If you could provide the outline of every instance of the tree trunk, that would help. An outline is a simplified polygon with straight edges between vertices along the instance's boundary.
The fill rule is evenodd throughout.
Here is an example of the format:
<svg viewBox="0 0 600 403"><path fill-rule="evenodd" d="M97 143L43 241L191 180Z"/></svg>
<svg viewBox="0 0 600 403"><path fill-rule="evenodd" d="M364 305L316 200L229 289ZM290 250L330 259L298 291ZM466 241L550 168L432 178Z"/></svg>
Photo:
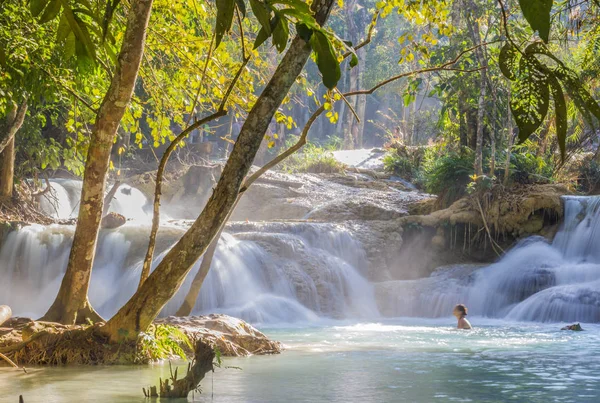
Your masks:
<svg viewBox="0 0 600 403"><path fill-rule="evenodd" d="M3 149L5 150L0 154L0 198L11 198L13 194L14 178L14 159L15 157L14 136L9 139L7 146Z"/></svg>
<svg viewBox="0 0 600 403"><path fill-rule="evenodd" d="M504 174L504 178L503 182L504 186L507 186L509 182L510 172L511 151L513 144L514 138L513 133L512 114L510 106L511 98L510 90L508 95L507 132L507 149L505 167Z"/></svg>
<svg viewBox="0 0 600 403"><path fill-rule="evenodd" d="M474 169L477 176L483 176L483 134L485 107L485 103L487 82L485 70L487 64L481 48L477 48L475 52L481 68L480 75L480 91L478 103L477 118L477 125ZM473 14L476 8L474 2L471 0L467 13L468 13L467 19L471 36L475 46L481 42L481 38L479 26L479 22L475 20Z"/></svg>
<svg viewBox="0 0 600 403"><path fill-rule="evenodd" d="M189 271L206 250L223 225L235 204L243 181L249 171L270 122L281 103L303 68L311 52L310 46L300 37L296 36L271 79L260 96L246 119L219 181L203 211L190 228L172 248L136 293L103 328L112 341L127 339L132 340L136 339L140 331L146 330L164 306L179 289ZM317 22L324 25L335 0L316 0L312 4Z"/></svg>
<svg viewBox="0 0 600 403"><path fill-rule="evenodd" d="M87 318L95 321L102 320L90 305L87 297L100 223L102 216L105 186L111 151L121 119L131 98L142 58L147 28L152 6L152 0L133 0L128 15L127 25L115 72L108 90L99 109L90 142L84 175L78 219L66 272L56 299L42 320L59 322L64 324L85 323Z"/></svg>
<svg viewBox="0 0 600 403"><path fill-rule="evenodd" d="M490 178L494 177L495 175L496 163L496 143L495 132L491 132L490 135Z"/></svg>
<svg viewBox="0 0 600 403"><path fill-rule="evenodd" d="M15 140L15 135L22 126L27 110L27 99L26 97L18 107L14 106L7 115L4 124L0 126L0 198L9 198L13 196L14 176Z"/></svg>
<svg viewBox="0 0 600 403"><path fill-rule="evenodd" d="M357 107L356 111L360 121L356 123L357 128L356 145L357 148L363 148L364 142L363 138L365 125L367 95L358 95L356 101ZM358 72L358 88L363 88L363 81L364 67L359 64L354 69L359 69ZM364 57L364 49L359 49L358 54L362 59L363 61Z"/></svg>
<svg viewBox="0 0 600 403"><path fill-rule="evenodd" d="M204 254L202 260L199 270L193 280L189 290L181 306L176 313L175 316L190 316L199 296L202 285L211 267L214 255L217 249L218 244L222 231L220 231L215 237Z"/></svg>

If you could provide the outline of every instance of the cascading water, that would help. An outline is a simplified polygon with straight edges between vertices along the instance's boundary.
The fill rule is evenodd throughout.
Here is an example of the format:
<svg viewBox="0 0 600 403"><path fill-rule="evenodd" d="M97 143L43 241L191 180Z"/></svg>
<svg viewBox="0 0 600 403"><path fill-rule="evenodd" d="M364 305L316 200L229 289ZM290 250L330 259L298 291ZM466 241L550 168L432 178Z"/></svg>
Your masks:
<svg viewBox="0 0 600 403"><path fill-rule="evenodd" d="M321 317L339 318L378 317L372 287L358 270L366 266L365 255L361 246L347 231L332 224L295 223L232 224L222 236L209 273L205 281L193 313L226 313L254 323L272 323L315 320ZM0 251L0 304L10 305L16 315L40 317L53 301L66 268L74 227L65 225L30 225L9 234ZM137 287L149 232L149 218L143 210L147 200L139 190L124 185L117 193L110 208L134 220L117 229L100 231L96 257L89 293L91 303L103 317L111 317L133 294ZM81 182L59 180L51 182L58 200L55 206L59 217L70 217L72 209L77 210L77 189ZM186 223L172 221L160 227L158 243L161 252L154 261L154 267L185 230ZM200 265L198 261L177 294L165 308L163 314L174 314L181 304Z"/></svg>
<svg viewBox="0 0 600 403"><path fill-rule="evenodd" d="M50 179L50 184L51 188L49 192L39 197L39 202L41 210L47 214L55 218L62 219L76 218L78 213L79 203L82 187L82 182L78 180L64 179ZM121 184L115 194L113 199L110 204L109 211L121 214L128 219L140 221L148 220L151 216L151 207L146 197L140 190L125 184Z"/></svg>
<svg viewBox="0 0 600 403"><path fill-rule="evenodd" d="M523 241L505 255L500 261L487 267L461 266L438 270L429 278L417 280L393 282L379 288L380 305L386 306L384 314L399 316L420 316L433 317L448 316L455 303L466 303L473 315L529 321L600 322L600 197L564 197L565 215L563 226L551 244L541 237L533 237Z"/></svg>

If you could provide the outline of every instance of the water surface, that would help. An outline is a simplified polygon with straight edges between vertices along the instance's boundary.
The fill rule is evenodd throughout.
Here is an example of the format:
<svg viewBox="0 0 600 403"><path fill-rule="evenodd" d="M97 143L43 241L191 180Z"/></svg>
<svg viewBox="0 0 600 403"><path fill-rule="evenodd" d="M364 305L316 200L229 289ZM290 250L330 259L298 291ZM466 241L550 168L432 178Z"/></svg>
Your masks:
<svg viewBox="0 0 600 403"><path fill-rule="evenodd" d="M541 324L491 321L472 317L472 322L478 327L473 331L459 331L450 327L451 320L400 319L371 323L341 323L308 327L262 329L270 336L285 343L288 348L282 355L227 359L225 365L238 366L243 369L217 369L214 374L209 374L202 384L203 394L193 396L196 402L360 402L596 402L600 401L600 325L583 324L584 332L558 331L562 324ZM30 369L28 375L8 368L0 368L0 402L18 402L18 394L23 394L26 402L144 402L141 387L157 383L159 376L168 376L168 364L140 367L79 367Z"/></svg>

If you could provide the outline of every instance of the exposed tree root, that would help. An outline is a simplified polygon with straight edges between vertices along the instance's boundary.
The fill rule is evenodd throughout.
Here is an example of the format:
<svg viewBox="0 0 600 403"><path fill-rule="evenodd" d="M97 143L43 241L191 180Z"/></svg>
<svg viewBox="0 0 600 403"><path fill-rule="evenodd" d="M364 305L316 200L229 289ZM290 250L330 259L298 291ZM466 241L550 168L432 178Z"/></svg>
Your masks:
<svg viewBox="0 0 600 403"><path fill-rule="evenodd" d="M91 365L102 364L121 364L134 363L140 358L136 356L136 343L109 344L107 338L97 331L99 326L85 328L78 327L57 329L50 327L32 334L29 338L19 343L13 344L0 348L0 353L5 354L17 363L31 365L50 365L81 364Z"/></svg>

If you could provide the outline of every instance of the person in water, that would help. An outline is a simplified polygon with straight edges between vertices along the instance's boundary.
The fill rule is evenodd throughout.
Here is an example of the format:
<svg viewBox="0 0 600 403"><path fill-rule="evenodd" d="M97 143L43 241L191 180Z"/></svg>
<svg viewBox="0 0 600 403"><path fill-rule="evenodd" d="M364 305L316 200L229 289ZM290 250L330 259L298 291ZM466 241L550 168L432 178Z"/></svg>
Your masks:
<svg viewBox="0 0 600 403"><path fill-rule="evenodd" d="M466 318L468 309L465 305L461 304L458 304L454 307L453 314L458 320L457 328L460 329L464 329L468 330L472 329L472 327L470 323Z"/></svg>

